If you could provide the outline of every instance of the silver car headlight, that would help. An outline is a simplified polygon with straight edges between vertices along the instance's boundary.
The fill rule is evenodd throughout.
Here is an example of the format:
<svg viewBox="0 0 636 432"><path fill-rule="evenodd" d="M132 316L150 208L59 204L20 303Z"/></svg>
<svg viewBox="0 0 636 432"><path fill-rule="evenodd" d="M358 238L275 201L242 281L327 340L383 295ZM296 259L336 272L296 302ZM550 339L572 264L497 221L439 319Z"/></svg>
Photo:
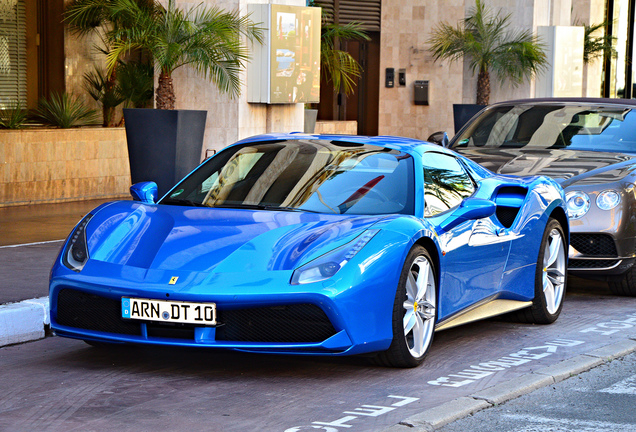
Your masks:
<svg viewBox="0 0 636 432"><path fill-rule="evenodd" d="M317 282L328 279L333 276L350 260L377 234L378 230L368 230L350 242L317 258L298 268L294 271L290 283L294 285Z"/></svg>
<svg viewBox="0 0 636 432"><path fill-rule="evenodd" d="M577 219L582 217L589 211L590 207L590 199L588 195L584 192L580 191L571 191L566 194L566 204L568 215L570 219Z"/></svg>
<svg viewBox="0 0 636 432"><path fill-rule="evenodd" d="M610 210L614 208L619 204L621 199L620 195L617 191L613 190L605 190L598 195L596 201L598 208L605 210Z"/></svg>

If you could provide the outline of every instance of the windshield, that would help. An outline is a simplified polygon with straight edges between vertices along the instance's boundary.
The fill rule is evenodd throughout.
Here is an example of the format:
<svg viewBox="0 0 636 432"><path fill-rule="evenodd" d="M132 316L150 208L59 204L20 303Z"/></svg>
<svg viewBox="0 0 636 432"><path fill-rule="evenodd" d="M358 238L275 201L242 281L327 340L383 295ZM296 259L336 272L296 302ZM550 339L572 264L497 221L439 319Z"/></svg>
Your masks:
<svg viewBox="0 0 636 432"><path fill-rule="evenodd" d="M161 200L159 204L300 211L339 214L368 214L413 213L413 159L405 153L377 146L321 140L290 140L284 141L249 143L228 148L212 158L177 185L170 195Z"/></svg>
<svg viewBox="0 0 636 432"><path fill-rule="evenodd" d="M599 107L581 105L551 104L497 106L489 109L483 114L458 137L454 138L452 148L478 147L491 148L563 149L564 148L580 150L636 152L636 115L628 108L607 106Z"/></svg>

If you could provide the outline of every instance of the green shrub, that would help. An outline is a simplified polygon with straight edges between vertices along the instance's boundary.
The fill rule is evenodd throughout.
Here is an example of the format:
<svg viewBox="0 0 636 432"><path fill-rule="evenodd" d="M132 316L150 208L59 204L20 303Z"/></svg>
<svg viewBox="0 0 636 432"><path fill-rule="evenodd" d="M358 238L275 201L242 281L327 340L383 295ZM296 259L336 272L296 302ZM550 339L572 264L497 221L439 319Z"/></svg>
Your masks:
<svg viewBox="0 0 636 432"><path fill-rule="evenodd" d="M9 103L5 109L0 110L0 128L7 129L18 129L24 126L28 119L28 111L25 109L23 109L19 101L14 101L16 102Z"/></svg>
<svg viewBox="0 0 636 432"><path fill-rule="evenodd" d="M79 97L73 96L66 93L51 93L49 98L40 100L38 108L34 113L37 119L46 124L63 128L67 128L95 123L98 119L98 115L96 110L86 107Z"/></svg>

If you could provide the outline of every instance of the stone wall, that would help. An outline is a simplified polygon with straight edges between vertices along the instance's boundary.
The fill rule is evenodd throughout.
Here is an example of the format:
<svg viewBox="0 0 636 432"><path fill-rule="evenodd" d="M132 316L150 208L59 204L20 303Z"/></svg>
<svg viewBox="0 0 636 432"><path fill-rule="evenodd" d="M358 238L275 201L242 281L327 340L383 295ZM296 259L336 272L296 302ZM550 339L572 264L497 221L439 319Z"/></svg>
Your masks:
<svg viewBox="0 0 636 432"><path fill-rule="evenodd" d="M425 2L414 0L382 0L382 20L380 56L380 78L379 135L397 135L425 139L432 133L440 130L453 131L452 108L453 103L461 103L463 99L462 83L464 78L463 65L459 62L451 63L446 61L434 62L427 45L431 30L438 22L456 23L464 17L464 0L429 1ZM429 106L414 105L414 80L429 80ZM395 68L396 83L394 88L385 88L385 68ZM400 68L406 69L406 86L400 87L397 83L397 73Z"/></svg>
<svg viewBox="0 0 636 432"><path fill-rule="evenodd" d="M357 135L357 121L317 121L316 124L314 133L319 134L338 134Z"/></svg>
<svg viewBox="0 0 636 432"><path fill-rule="evenodd" d="M78 128L76 129L42 129L4 130L0 131L0 207L14 205L107 198L127 197L130 184L130 174L124 128Z"/></svg>

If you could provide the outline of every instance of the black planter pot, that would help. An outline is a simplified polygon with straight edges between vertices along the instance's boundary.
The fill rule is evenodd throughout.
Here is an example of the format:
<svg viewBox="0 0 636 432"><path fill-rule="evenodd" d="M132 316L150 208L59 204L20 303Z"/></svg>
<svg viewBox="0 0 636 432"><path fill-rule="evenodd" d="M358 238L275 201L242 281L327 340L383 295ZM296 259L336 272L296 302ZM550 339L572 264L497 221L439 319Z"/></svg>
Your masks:
<svg viewBox="0 0 636 432"><path fill-rule="evenodd" d="M453 104L453 108L454 124L455 134L475 115L485 107L484 105L470 104Z"/></svg>
<svg viewBox="0 0 636 432"><path fill-rule="evenodd" d="M157 183L160 198L178 181L200 164L201 152L207 112L191 110L124 109L125 124L132 184L144 181L153 181Z"/></svg>

